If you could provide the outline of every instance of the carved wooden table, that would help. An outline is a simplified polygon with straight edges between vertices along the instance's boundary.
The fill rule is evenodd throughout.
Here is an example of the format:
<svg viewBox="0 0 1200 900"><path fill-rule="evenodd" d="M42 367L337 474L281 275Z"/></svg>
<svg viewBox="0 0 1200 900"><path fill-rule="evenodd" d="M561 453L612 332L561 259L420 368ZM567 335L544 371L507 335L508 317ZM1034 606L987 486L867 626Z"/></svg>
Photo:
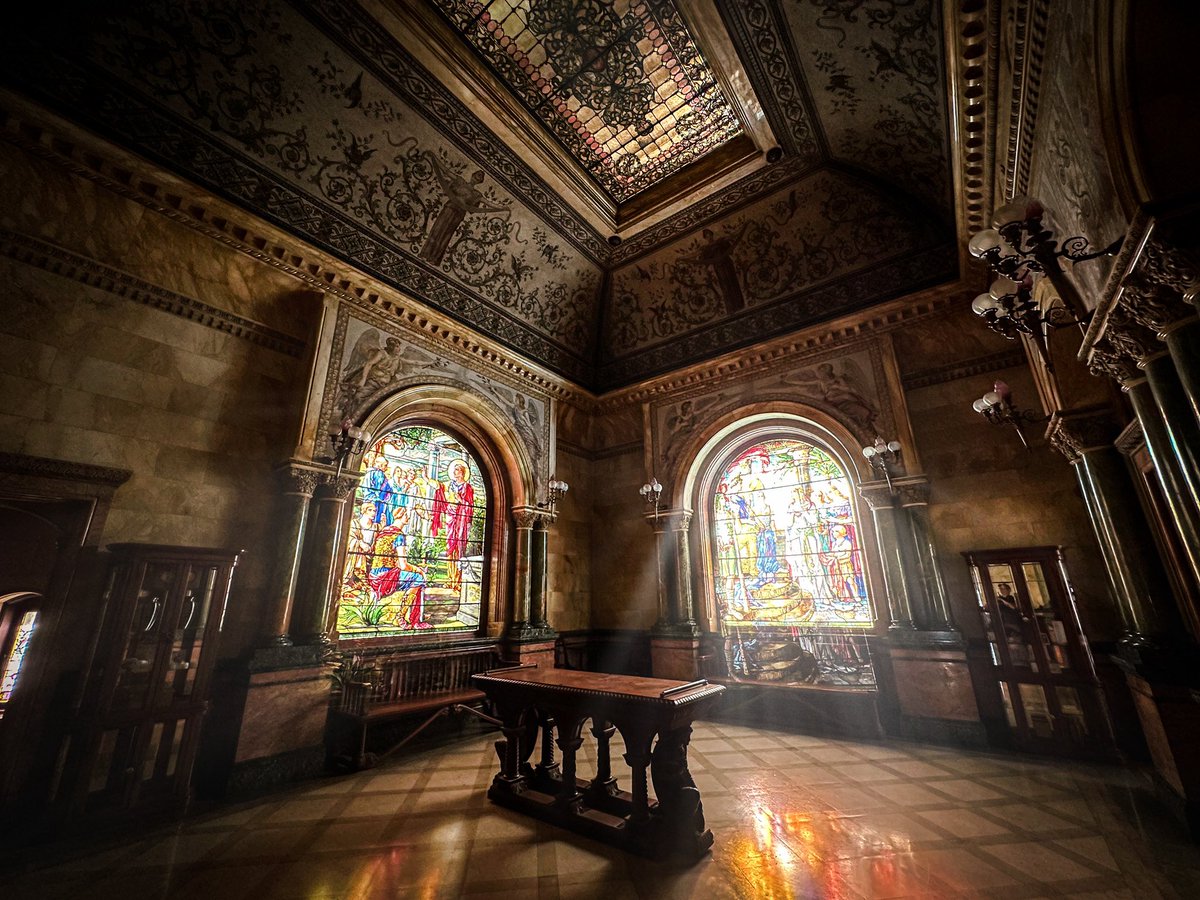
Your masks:
<svg viewBox="0 0 1200 900"><path fill-rule="evenodd" d="M487 794L494 802L645 855L676 854L696 860L712 846L713 834L705 828L699 793L687 767L687 748L694 720L714 705L725 686L555 669L522 668L475 674L471 681L491 699L502 722L504 738L496 743L501 766ZM577 777L576 753L581 746L583 725L589 720L597 746L597 771L591 780ZM619 730L626 746L625 760L632 770L631 791L620 790L611 770L609 740ZM535 765L529 761L540 731L541 757ZM657 802L648 799L648 766ZM554 745L562 752L561 765L555 758Z"/></svg>

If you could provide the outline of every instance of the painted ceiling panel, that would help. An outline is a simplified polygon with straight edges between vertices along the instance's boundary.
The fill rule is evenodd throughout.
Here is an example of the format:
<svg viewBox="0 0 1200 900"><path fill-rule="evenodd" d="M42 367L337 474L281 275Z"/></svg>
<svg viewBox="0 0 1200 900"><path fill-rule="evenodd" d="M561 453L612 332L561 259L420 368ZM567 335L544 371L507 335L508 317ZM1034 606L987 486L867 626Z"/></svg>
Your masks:
<svg viewBox="0 0 1200 900"><path fill-rule="evenodd" d="M795 323L840 315L881 299L887 279L927 266L926 280L940 281L953 274L953 248L946 243L936 222L919 209L900 203L848 173L823 169L613 271L601 353L607 365L601 377L619 384L623 371L645 369L664 370L681 363L680 346L697 356L714 355L735 345L734 331L755 340L795 328Z"/></svg>
<svg viewBox="0 0 1200 900"><path fill-rule="evenodd" d="M19 91L113 141L586 387L610 389L951 279L958 273L949 191L944 78L936 0L741 0L716 7L784 151L781 160L680 207L615 248L537 174L534 144L496 137L458 96L464 85L444 85L417 62L413 34L391 33L362 6L345 0L137 0L89 7L68 30L58 26L48 6L42 28L0 30L0 77ZM481 30L521 51L503 56L521 72L529 108L549 113L551 131L631 193L723 138L728 109L669 0L422 0L422 14L459 16L465 32ZM699 114L719 107L716 119L703 123ZM630 139L644 128L653 145Z"/></svg>
<svg viewBox="0 0 1200 900"><path fill-rule="evenodd" d="M432 0L464 38L570 154L617 203L623 202L741 134L742 128L708 65L693 40L672 0Z"/></svg>

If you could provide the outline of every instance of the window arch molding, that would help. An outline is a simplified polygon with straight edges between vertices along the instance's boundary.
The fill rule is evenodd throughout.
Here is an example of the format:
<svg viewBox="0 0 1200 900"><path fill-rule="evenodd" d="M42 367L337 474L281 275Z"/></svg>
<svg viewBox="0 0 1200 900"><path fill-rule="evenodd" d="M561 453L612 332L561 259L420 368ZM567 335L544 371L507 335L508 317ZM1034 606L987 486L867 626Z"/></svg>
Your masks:
<svg viewBox="0 0 1200 900"><path fill-rule="evenodd" d="M512 603L510 575L514 551L513 530L509 525L512 507L527 505L533 495L534 471L528 452L516 431L503 414L485 399L469 391L442 385L428 385L402 390L384 399L363 417L361 426L373 436L373 441L398 428L409 426L430 426L443 431L461 441L474 457L486 482L488 497L487 560L484 573L485 607L482 611L487 636L497 636L511 616ZM344 540L338 551L337 572L345 571L347 549ZM363 460L361 454L348 462L347 470L359 471ZM346 517L350 516L351 504L347 504Z"/></svg>
<svg viewBox="0 0 1200 900"><path fill-rule="evenodd" d="M695 438L682 459L690 460L673 495L675 505L692 510L698 523L691 546L698 609L705 631L719 632L714 572L711 500L723 471L739 452L758 441L774 438L785 438L805 441L828 453L843 469L854 488L870 478L854 435L837 421L817 410L796 403L767 403L729 413ZM849 500L859 532L867 591L874 627L879 627L883 580L873 525L869 511L854 490Z"/></svg>

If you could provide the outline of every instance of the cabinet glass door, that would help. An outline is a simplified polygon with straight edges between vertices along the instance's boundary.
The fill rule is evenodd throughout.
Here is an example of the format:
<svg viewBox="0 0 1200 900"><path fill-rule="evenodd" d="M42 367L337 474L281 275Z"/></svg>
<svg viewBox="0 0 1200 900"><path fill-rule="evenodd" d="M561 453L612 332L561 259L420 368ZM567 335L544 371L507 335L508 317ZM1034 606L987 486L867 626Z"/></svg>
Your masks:
<svg viewBox="0 0 1200 900"><path fill-rule="evenodd" d="M1026 548L1009 551L980 551L967 553L993 675L996 680L1004 718L1016 744L1024 749L1073 753L1108 744L1109 731L1091 658L1080 628L1061 556L1057 548Z"/></svg>

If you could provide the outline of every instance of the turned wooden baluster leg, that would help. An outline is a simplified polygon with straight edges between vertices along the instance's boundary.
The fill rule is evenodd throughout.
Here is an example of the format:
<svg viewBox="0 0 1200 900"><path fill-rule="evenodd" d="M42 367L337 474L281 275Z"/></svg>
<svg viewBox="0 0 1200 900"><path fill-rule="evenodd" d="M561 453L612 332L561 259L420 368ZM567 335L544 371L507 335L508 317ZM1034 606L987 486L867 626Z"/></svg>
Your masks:
<svg viewBox="0 0 1200 900"><path fill-rule="evenodd" d="M541 756L538 768L538 773L545 777L557 780L560 776L559 766L555 759L554 746L554 733L556 721L552 716L547 714L542 716L541 723Z"/></svg>
<svg viewBox="0 0 1200 900"><path fill-rule="evenodd" d="M631 768L632 785L631 787L632 801L631 823L640 824L649 820L650 816L648 796L647 768L650 762L650 746L654 735L653 731L621 729L626 745L625 761Z"/></svg>
<svg viewBox="0 0 1200 900"><path fill-rule="evenodd" d="M577 765L576 754L582 743L582 720L569 720L558 714L555 718L558 728L557 744L562 754L561 773L562 782L558 798L559 802L565 805L574 804L580 797L576 780Z"/></svg>
<svg viewBox="0 0 1200 900"><path fill-rule="evenodd" d="M501 781L512 787L520 785L523 781L519 768L522 760L521 749L522 739L526 732L524 721L524 711L519 707L509 707L499 706L497 711L502 722L503 739L496 741L495 746L499 758L501 769L493 783L495 789L497 781Z"/></svg>
<svg viewBox="0 0 1200 900"><path fill-rule="evenodd" d="M611 766L610 743L612 737L616 730L614 726L602 720L593 720L593 727L591 731L597 742L597 772L589 788L593 793L611 796L617 792L616 780L612 777Z"/></svg>

